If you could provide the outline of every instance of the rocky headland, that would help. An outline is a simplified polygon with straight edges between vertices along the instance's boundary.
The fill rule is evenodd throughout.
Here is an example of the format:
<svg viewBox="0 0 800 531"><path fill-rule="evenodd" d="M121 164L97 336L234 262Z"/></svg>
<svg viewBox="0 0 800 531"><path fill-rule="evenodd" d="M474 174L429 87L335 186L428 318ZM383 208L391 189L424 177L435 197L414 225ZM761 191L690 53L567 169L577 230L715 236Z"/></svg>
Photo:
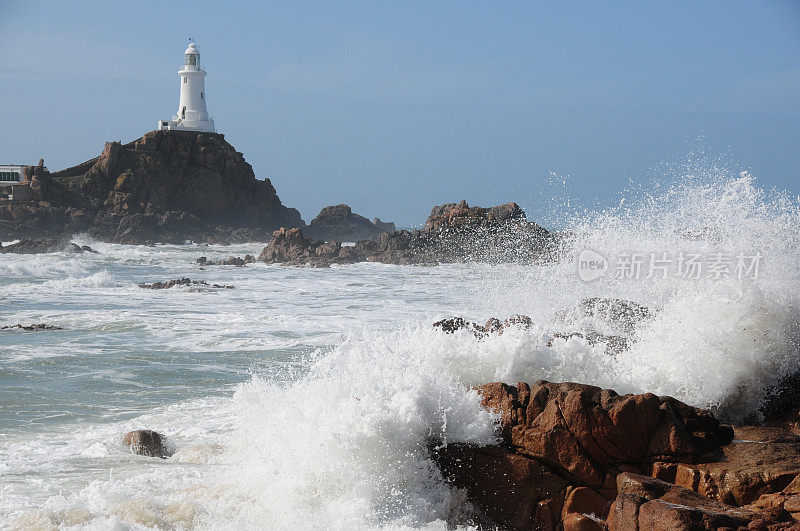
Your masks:
<svg viewBox="0 0 800 531"><path fill-rule="evenodd" d="M41 163L37 166L27 168L24 185L15 186L14 199L0 202L0 240L31 238L62 238L84 232L102 241L131 244L154 242L180 243L186 240L216 242L267 241L274 230L281 227L301 227L305 225L298 211L283 205L270 181L256 179L252 167L221 134L174 131L153 131L130 143L108 142L99 156L76 166L51 174Z"/></svg>
<svg viewBox="0 0 800 531"><path fill-rule="evenodd" d="M534 262L544 257L553 247L554 239L548 231L535 223L527 221L525 213L515 202L489 208L471 207L464 201L434 207L423 228L411 231L405 230L381 233L376 240L361 240L350 246L343 246L340 241L324 241L307 237L301 229L284 227L274 232L272 239L259 256L261 262L325 267L335 264L346 264L366 261L397 264L424 264L473 261L495 262L499 261Z"/></svg>

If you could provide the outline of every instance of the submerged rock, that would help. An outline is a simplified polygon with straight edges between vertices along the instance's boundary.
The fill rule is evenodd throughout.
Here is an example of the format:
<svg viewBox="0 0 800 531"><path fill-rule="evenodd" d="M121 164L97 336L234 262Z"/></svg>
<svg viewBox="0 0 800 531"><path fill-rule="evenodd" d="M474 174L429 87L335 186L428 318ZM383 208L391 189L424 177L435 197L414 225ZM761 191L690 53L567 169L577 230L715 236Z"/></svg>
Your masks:
<svg viewBox="0 0 800 531"><path fill-rule="evenodd" d="M200 280L192 280L187 277L163 282L156 282L151 284L141 283L137 285L141 288L157 290L162 289L168 289L174 286L201 286L210 288L225 289L233 289L236 287L231 285L210 284L207 282Z"/></svg>
<svg viewBox="0 0 800 531"><path fill-rule="evenodd" d="M594 297L581 299L573 308L557 312L553 319L555 323L577 326L586 329L585 331L625 336L632 334L635 328L655 315L655 311L636 302L622 299Z"/></svg>
<svg viewBox="0 0 800 531"><path fill-rule="evenodd" d="M38 324L25 325L19 324L11 325L7 325L0 327L0 329L18 329L28 331L55 330L63 330L63 328L58 326L45 324L46 323L36 323Z"/></svg>
<svg viewBox="0 0 800 531"><path fill-rule="evenodd" d="M502 335L503 331L511 327L527 329L531 327L532 321L528 316L519 314L514 314L504 321L492 317L483 325L467 321L460 317L447 318L433 323L433 327L441 329L444 333L453 333L458 330L465 329L472 331L475 336L479 338L486 337L491 334Z"/></svg>
<svg viewBox="0 0 800 531"><path fill-rule="evenodd" d="M164 458L169 457L170 452L167 446L165 437L159 433L151 430L134 430L126 434L123 439L124 444L128 446L133 453L144 456Z"/></svg>

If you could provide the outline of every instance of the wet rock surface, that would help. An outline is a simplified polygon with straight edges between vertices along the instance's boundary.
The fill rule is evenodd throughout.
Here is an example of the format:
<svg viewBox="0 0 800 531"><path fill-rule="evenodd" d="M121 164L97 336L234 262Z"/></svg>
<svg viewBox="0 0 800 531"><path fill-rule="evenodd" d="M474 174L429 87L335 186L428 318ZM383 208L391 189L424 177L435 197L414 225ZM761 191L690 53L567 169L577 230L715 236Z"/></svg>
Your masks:
<svg viewBox="0 0 800 531"><path fill-rule="evenodd" d="M67 240L47 238L41 238L37 239L25 239L13 244L5 246L0 246L0 253L7 254L35 254L64 252L76 253L89 252L95 252L88 245L80 246Z"/></svg>
<svg viewBox="0 0 800 531"><path fill-rule="evenodd" d="M433 327L440 329L443 333L453 333L462 329L471 331L477 338L483 338L493 334L502 335L504 330L514 327L524 329L530 328L532 321L527 315L516 314L503 321L493 317L487 320L487 322L483 325L468 321L460 317L447 318L433 323Z"/></svg>
<svg viewBox="0 0 800 531"><path fill-rule="evenodd" d="M372 221L360 215L353 213L351 207L345 204L324 207L317 216L304 231L310 238L327 241L356 242L360 240L375 239L380 233L396 231L395 223L389 222L383 222L377 218Z"/></svg>
<svg viewBox="0 0 800 531"><path fill-rule="evenodd" d="M203 256L198 258L195 263L201 266L206 266L227 265L240 267L255 262L256 260L254 256L248 254L243 257L230 256L229 258L217 261L208 260L207 257Z"/></svg>
<svg viewBox="0 0 800 531"><path fill-rule="evenodd" d="M528 263L540 260L552 250L553 241L551 235L537 224L525 221L523 212L515 202L490 208L470 207L464 201L434 208L423 229L411 231L404 230L382 233L374 240L361 240L350 246L342 246L340 241L326 241L310 238L299 229L282 228L275 232L272 239L258 258L262 262L325 267L335 264L346 264L366 261L396 264L428 264L477 261L494 262L502 261Z"/></svg>
<svg viewBox="0 0 800 531"><path fill-rule="evenodd" d="M177 286L190 286L219 289L234 289L236 286L229 285L211 284L205 281L199 280L192 280L187 277L171 280L164 282L159 281L151 284L143 283L138 284L139 288L156 290L167 289Z"/></svg>
<svg viewBox="0 0 800 531"><path fill-rule="evenodd" d="M10 330L15 329L27 331L35 331L58 330L63 330L63 328L58 326L53 325L49 325L45 323L38 323L34 324L28 325L17 324L11 325L7 325L0 327L0 330Z"/></svg>
<svg viewBox="0 0 800 531"><path fill-rule="evenodd" d="M123 438L123 443L130 448L134 454L152 457L165 458L169 457L171 453L164 436L156 431L148 430L134 430L126 434Z"/></svg>
<svg viewBox="0 0 800 531"><path fill-rule="evenodd" d="M42 165L28 168L29 182L22 186L26 193L13 194L23 199L0 203L0 240L46 236L58 238L85 231L99 240L130 244L142 244L148 242L182 243L187 240L225 243L253 241L267 241L272 231L282 226L305 226L298 212L282 205L270 180L257 180L251 166L220 134L179 131L153 131L130 143L108 142L99 156L76 166L51 174Z"/></svg>
<svg viewBox="0 0 800 531"><path fill-rule="evenodd" d="M479 448L461 443L433 447L432 455L449 482L466 490L470 500L502 529L676 529L789 529L800 530L800 439L796 423L790 419L759 427L729 427L718 422L709 411L694 408L672 398L652 395L617 395L614 391L575 383L553 383L541 381L530 385L487 384L478 388L483 406L500 414L498 445Z"/></svg>

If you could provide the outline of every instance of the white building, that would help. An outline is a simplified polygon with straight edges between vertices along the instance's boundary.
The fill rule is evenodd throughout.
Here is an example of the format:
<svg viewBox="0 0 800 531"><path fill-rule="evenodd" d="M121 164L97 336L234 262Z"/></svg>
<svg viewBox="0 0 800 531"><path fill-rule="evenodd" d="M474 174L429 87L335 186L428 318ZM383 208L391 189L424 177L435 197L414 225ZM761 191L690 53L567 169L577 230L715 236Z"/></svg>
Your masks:
<svg viewBox="0 0 800 531"><path fill-rule="evenodd" d="M178 111L171 121L158 121L158 130L181 130L207 132L215 133L215 127L213 119L209 117L206 106L204 79L206 72L200 64L200 54L196 45L192 41L185 52L185 66L179 71L180 81L180 95Z"/></svg>
<svg viewBox="0 0 800 531"><path fill-rule="evenodd" d="M24 165L0 165L0 186L18 185L22 181L24 176L23 171Z"/></svg>

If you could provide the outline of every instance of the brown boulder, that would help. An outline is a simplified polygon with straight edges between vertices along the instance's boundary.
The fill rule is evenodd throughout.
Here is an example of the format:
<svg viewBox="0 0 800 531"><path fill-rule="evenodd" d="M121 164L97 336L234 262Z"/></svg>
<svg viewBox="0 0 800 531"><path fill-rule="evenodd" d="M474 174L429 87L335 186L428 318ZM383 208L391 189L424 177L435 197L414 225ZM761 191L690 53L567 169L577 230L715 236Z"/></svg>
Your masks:
<svg viewBox="0 0 800 531"><path fill-rule="evenodd" d="M558 384L540 381L530 386L522 382L516 387L501 383L488 384L479 388L483 405L499 412L504 440L518 452L538 459L574 478L585 486L607 487L619 471L648 471L653 461L697 462L731 440L734 432L728 427L722 425L707 411L690 407L672 398L649 394L620 396L611 390L575 383Z"/></svg>
<svg viewBox="0 0 800 531"><path fill-rule="evenodd" d="M736 528L746 526L757 516L752 512L729 506L691 491L651 477L628 473L622 473L617 476L618 496L611 508L608 522L610 531L635 529L670 530Z"/></svg>
<svg viewBox="0 0 800 531"><path fill-rule="evenodd" d="M783 492L800 474L800 437L786 433L782 428L758 427L735 428L735 440L722 449L722 458L716 462L697 464L677 464L670 472L664 471L660 473L662 477L683 487L732 505L748 505L763 496Z"/></svg>
<svg viewBox="0 0 800 531"><path fill-rule="evenodd" d="M449 445L434 452L434 456L447 479L455 485L466 489L473 503L499 524L517 529L556 529L569 519L572 528L597 528L595 518L605 518L611 502L617 496L617 476L623 471L648 471L654 461L696 462L717 452L722 444L730 443L733 433L729 427L720 425L709 412L693 408L671 398L652 395L618 395L613 391L575 383L558 384L539 381L530 386L522 382L513 387L499 382L479 387L483 406L499 413L502 443L497 447L476 448L466 445ZM640 502L630 499L614 508L608 520L627 521L638 518Z"/></svg>
<svg viewBox="0 0 800 531"><path fill-rule="evenodd" d="M472 502L483 510L496 523L518 529L555 528L560 520L563 501L568 482L549 467L530 457L507 452L497 447L475 448L462 445L450 445L436 453L437 461L445 477L456 486L466 489Z"/></svg>

